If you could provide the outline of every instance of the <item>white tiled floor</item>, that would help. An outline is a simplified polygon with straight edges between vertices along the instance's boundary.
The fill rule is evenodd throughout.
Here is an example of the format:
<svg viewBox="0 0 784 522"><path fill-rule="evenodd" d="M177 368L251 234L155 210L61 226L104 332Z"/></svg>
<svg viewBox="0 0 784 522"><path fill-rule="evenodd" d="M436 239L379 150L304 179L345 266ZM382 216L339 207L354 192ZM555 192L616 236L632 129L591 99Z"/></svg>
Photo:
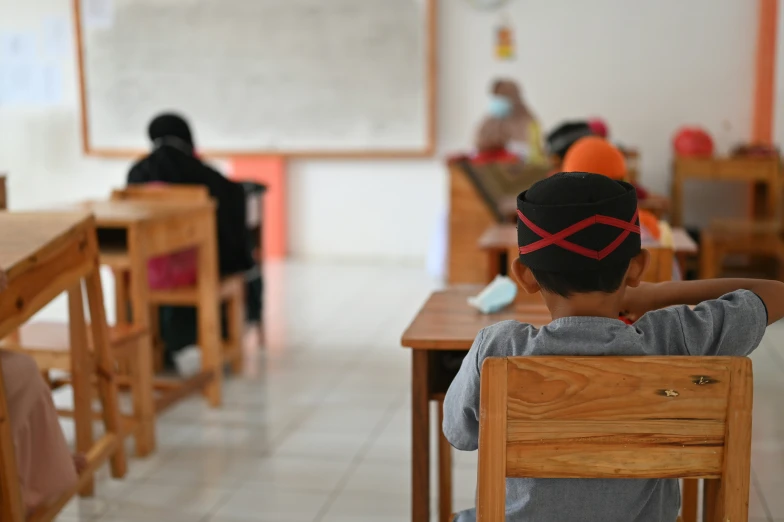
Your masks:
<svg viewBox="0 0 784 522"><path fill-rule="evenodd" d="M60 521L141 522L389 522L410 520L410 433L409 384L410 354L399 346L400 334L434 286L420 268L326 265L291 263L267 267L265 342L254 356L245 376L226 380L223 407L213 411L198 397L189 398L165 414L158 423L159 451L151 459L131 459L129 476L123 481L109 480L107 470L102 470L95 498L71 502ZM784 385L784 324L771 327L762 347L754 354L755 400L751 521L784 521L784 418L780 408ZM455 508L472 506L476 454L457 454L455 461Z"/></svg>

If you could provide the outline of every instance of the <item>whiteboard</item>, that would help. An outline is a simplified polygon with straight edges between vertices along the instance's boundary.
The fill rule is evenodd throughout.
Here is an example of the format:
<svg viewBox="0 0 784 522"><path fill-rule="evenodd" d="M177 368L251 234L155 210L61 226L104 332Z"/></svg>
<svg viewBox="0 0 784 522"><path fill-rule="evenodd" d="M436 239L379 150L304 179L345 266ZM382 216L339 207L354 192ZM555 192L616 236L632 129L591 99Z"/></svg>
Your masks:
<svg viewBox="0 0 784 522"><path fill-rule="evenodd" d="M432 152L434 139L435 0L102 0L106 10L98 17L87 10L91 0L76 0L82 85L83 134L86 152L98 155L133 155L150 148L145 129L152 117L163 111L181 112L191 123L198 149L208 154L233 155L266 153L319 156L425 155Z"/></svg>

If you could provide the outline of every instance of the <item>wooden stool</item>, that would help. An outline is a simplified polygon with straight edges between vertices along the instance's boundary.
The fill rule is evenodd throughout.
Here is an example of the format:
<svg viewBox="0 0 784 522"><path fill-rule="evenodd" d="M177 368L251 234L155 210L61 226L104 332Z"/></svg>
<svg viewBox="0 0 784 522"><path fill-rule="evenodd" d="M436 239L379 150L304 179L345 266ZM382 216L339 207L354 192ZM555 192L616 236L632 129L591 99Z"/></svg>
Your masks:
<svg viewBox="0 0 784 522"><path fill-rule="evenodd" d="M223 360L229 362L232 372L239 373L242 369L242 345L245 321L245 281L244 274L234 274L220 278L219 293L221 303L226 305L226 311L228 322L227 334L222 344ZM112 191L112 200L142 200L182 202L192 201L199 202L209 201L210 197L206 187L193 185L177 185L155 186L136 185ZM125 255L102 255L103 262L111 268L114 275L117 317L126 320L130 294L129 285L130 260ZM149 294L150 303L153 309L151 315L153 327L157 324L157 306L192 306L198 308L198 291L194 288L177 288L165 290L150 289ZM160 347L161 343L157 338L159 328L154 328L155 346Z"/></svg>
<svg viewBox="0 0 784 522"><path fill-rule="evenodd" d="M753 380L750 359L731 357L604 357L518 357L486 359L482 367L477 502L478 520L504 521L505 517L505 477L568 478L705 478L705 521L748 521Z"/></svg>

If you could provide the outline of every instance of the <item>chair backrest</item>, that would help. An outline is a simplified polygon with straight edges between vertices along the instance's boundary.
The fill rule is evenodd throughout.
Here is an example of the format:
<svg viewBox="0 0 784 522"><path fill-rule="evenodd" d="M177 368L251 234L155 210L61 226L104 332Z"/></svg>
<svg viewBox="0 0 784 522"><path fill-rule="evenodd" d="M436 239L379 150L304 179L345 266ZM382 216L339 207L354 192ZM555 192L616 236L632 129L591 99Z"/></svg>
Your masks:
<svg viewBox="0 0 784 522"><path fill-rule="evenodd" d="M478 521L497 522L505 520L505 477L564 478L714 478L706 482L706 513L714 520L747 521L748 513L753 377L749 358L715 357L546 357L487 358L482 369L478 488Z"/></svg>
<svg viewBox="0 0 784 522"><path fill-rule="evenodd" d="M21 489L19 481L19 474L16 462L13 434L10 424L9 412L7 402L1 364L0 361L0 519L4 522L23 522L25 518L25 511L22 500Z"/></svg>
<svg viewBox="0 0 784 522"><path fill-rule="evenodd" d="M177 202L181 201L190 202L206 202L210 200L210 196L208 190L205 186L197 185L147 184L149 185L134 185L112 191L111 199L116 200L170 201Z"/></svg>

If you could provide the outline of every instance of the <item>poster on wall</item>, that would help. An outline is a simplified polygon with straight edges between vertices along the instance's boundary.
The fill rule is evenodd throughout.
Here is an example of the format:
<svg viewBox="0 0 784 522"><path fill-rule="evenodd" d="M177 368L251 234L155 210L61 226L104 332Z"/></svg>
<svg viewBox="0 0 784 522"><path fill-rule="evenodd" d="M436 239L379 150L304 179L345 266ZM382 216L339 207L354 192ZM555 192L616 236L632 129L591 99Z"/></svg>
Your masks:
<svg viewBox="0 0 784 522"><path fill-rule="evenodd" d="M61 21L53 19L44 23L42 31L24 31L0 32L0 107L17 108L43 108L61 104L64 100L63 92L64 86L62 64L62 57L51 57L51 46L63 44L61 38L67 38L67 32L63 33L63 23L68 29L64 17Z"/></svg>

